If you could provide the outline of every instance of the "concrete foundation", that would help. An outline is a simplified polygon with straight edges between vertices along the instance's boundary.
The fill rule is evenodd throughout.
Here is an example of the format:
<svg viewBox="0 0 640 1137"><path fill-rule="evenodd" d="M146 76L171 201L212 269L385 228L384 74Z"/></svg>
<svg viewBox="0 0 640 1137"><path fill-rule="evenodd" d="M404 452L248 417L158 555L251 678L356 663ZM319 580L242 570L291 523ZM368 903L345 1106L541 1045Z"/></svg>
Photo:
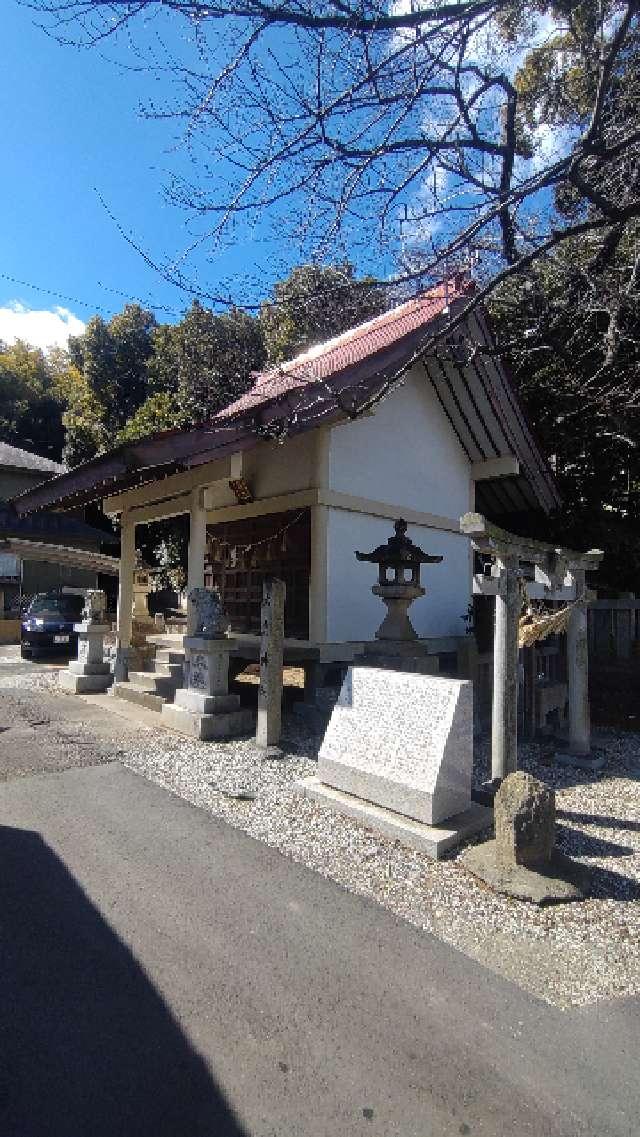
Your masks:
<svg viewBox="0 0 640 1137"><path fill-rule="evenodd" d="M106 671L98 674L90 674L80 673L70 670L61 671L59 675L59 684L62 689L77 694L103 692L107 690L113 682L113 677L106 666Z"/></svg>
<svg viewBox="0 0 640 1137"><path fill-rule="evenodd" d="M493 810L473 803L468 809L435 826L416 821L390 810L373 804L355 796L326 785L313 775L297 783L297 788L307 796L361 822L367 827L383 835L424 853L434 859L440 859L446 852L455 848L466 839L492 826Z"/></svg>
<svg viewBox="0 0 640 1137"><path fill-rule="evenodd" d="M214 714L198 713L174 704L166 704L162 707L161 720L163 725L188 737L204 741L229 738L252 733L254 728L254 718L251 710L237 710Z"/></svg>

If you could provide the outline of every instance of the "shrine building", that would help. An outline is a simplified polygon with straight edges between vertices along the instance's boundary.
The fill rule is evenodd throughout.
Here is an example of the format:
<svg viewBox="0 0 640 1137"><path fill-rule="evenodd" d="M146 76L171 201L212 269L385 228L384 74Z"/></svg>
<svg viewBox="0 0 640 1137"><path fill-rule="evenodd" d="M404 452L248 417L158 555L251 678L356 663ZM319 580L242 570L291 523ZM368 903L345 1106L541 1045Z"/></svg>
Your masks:
<svg viewBox="0 0 640 1137"><path fill-rule="evenodd" d="M256 377L252 389L209 421L187 430L168 431L121 446L21 494L13 503L20 516L44 509L74 509L93 501L121 523L118 643L124 649L130 641L136 526L187 513L190 518L188 587L218 586L234 632L257 636L263 580L270 574L286 581L285 632L288 639L315 645L338 645L371 640L381 620L381 603L371 592L376 568L357 561L355 553L384 543L398 518L407 519L410 537L427 553L444 558L422 573L427 595L414 603L410 617L420 637L444 640L462 636L472 592L472 554L469 539L460 532L460 516L474 509L508 529L518 529L524 515L550 512L560 503L552 472L540 451L504 367L494 353L486 313L478 307L456 331L477 349L424 357L420 346L467 303L470 285L457 277Z"/></svg>

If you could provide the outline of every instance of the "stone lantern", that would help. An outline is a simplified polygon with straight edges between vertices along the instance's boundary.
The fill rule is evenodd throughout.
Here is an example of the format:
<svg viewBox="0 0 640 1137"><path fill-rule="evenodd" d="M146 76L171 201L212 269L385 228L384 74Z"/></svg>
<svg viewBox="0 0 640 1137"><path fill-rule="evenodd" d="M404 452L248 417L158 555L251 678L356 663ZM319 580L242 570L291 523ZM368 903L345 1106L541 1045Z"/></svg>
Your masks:
<svg viewBox="0 0 640 1137"><path fill-rule="evenodd" d="M442 562L442 556L433 556L426 553L417 546L406 536L407 522L400 518L394 523L395 535L370 553L355 552L357 559L379 565L378 582L371 591L383 600L387 608L387 614L375 634L378 650L384 648L392 653L407 654L407 649L419 638L409 619L408 610L415 599L425 595L425 590L420 584L421 564L433 564Z"/></svg>

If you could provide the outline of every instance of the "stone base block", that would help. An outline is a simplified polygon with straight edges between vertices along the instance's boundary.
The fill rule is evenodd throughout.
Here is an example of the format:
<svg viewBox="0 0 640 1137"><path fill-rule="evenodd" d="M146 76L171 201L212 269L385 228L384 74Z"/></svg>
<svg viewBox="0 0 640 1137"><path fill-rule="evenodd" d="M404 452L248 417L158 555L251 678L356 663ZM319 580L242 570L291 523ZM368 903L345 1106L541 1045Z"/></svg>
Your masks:
<svg viewBox="0 0 640 1137"><path fill-rule="evenodd" d="M110 674L110 668L108 663L86 663L76 660L69 662L68 668L70 672L76 675L103 676Z"/></svg>
<svg viewBox="0 0 640 1137"><path fill-rule="evenodd" d="M424 853L434 859L438 859L472 835L490 827L493 819L492 810L472 803L468 809L434 826L419 822L383 807L377 806L355 796L323 784L318 777L313 776L297 782L297 788L304 794L386 836Z"/></svg>
<svg viewBox="0 0 640 1137"><path fill-rule="evenodd" d="M590 880L589 869L554 849L550 862L543 870L537 871L519 864L507 869L498 866L496 860L496 841L492 840L470 849L463 854L462 861L467 869L497 892L540 905L578 900L582 899L589 890Z"/></svg>
<svg viewBox="0 0 640 1137"><path fill-rule="evenodd" d="M174 705L196 714L205 715L211 715L235 711L240 708L240 698L238 694L216 695L208 695L190 688L180 688L175 692Z"/></svg>
<svg viewBox="0 0 640 1137"><path fill-rule="evenodd" d="M437 675L439 671L439 661L438 656L412 656L408 655L396 656L375 651L371 651L355 660L353 664L370 667L385 668L392 670L427 675Z"/></svg>
<svg viewBox="0 0 640 1137"><path fill-rule="evenodd" d="M215 714L198 714L174 704L165 704L162 708L162 724L188 737L200 740L210 740L231 738L240 735L253 733L254 727L254 719L252 710L239 710Z"/></svg>
<svg viewBox="0 0 640 1137"><path fill-rule="evenodd" d="M59 684L61 688L73 693L94 693L106 691L111 685L114 677L108 672L99 674L79 674L66 670L59 672Z"/></svg>
<svg viewBox="0 0 640 1137"><path fill-rule="evenodd" d="M596 772L602 769L605 765L606 760L604 755L589 754L583 755L574 754L568 751L559 751L555 753L555 760L559 765L571 766L591 772Z"/></svg>

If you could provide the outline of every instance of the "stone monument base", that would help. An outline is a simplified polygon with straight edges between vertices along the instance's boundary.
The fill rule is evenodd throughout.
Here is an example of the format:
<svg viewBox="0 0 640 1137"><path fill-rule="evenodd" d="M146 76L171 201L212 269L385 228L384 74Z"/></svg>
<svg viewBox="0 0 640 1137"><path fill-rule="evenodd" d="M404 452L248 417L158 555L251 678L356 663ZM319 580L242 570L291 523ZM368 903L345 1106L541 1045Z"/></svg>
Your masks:
<svg viewBox="0 0 640 1137"><path fill-rule="evenodd" d="M162 705L162 721L165 726L189 737L201 740L223 739L251 733L254 728L253 711L240 708L239 695L207 695L191 689L181 689L176 692L174 703Z"/></svg>
<svg viewBox="0 0 640 1137"><path fill-rule="evenodd" d="M351 817L386 837L396 840L435 859L439 859L466 839L490 827L493 820L492 810L473 803L466 810L435 825L429 825L324 784L318 777L312 776L298 782L297 787L307 796L334 809L338 812Z"/></svg>
<svg viewBox="0 0 640 1137"><path fill-rule="evenodd" d="M105 692L113 684L113 678L108 664L78 664L77 661L71 661L68 670L64 670L59 673L59 687L72 693L98 693Z"/></svg>
<svg viewBox="0 0 640 1137"><path fill-rule="evenodd" d="M496 891L516 898L542 905L583 899L589 887L590 879L589 869L554 849L550 859L539 871L521 864L504 867L497 864L497 842L492 840L470 849L463 854L462 862L469 871Z"/></svg>
<svg viewBox="0 0 640 1137"><path fill-rule="evenodd" d="M417 639L400 641L380 640L366 644L361 655L357 656L354 661L355 666L362 665L369 667L386 668L391 670L421 674L437 675L439 671L439 660L437 655L428 655L426 649Z"/></svg>

